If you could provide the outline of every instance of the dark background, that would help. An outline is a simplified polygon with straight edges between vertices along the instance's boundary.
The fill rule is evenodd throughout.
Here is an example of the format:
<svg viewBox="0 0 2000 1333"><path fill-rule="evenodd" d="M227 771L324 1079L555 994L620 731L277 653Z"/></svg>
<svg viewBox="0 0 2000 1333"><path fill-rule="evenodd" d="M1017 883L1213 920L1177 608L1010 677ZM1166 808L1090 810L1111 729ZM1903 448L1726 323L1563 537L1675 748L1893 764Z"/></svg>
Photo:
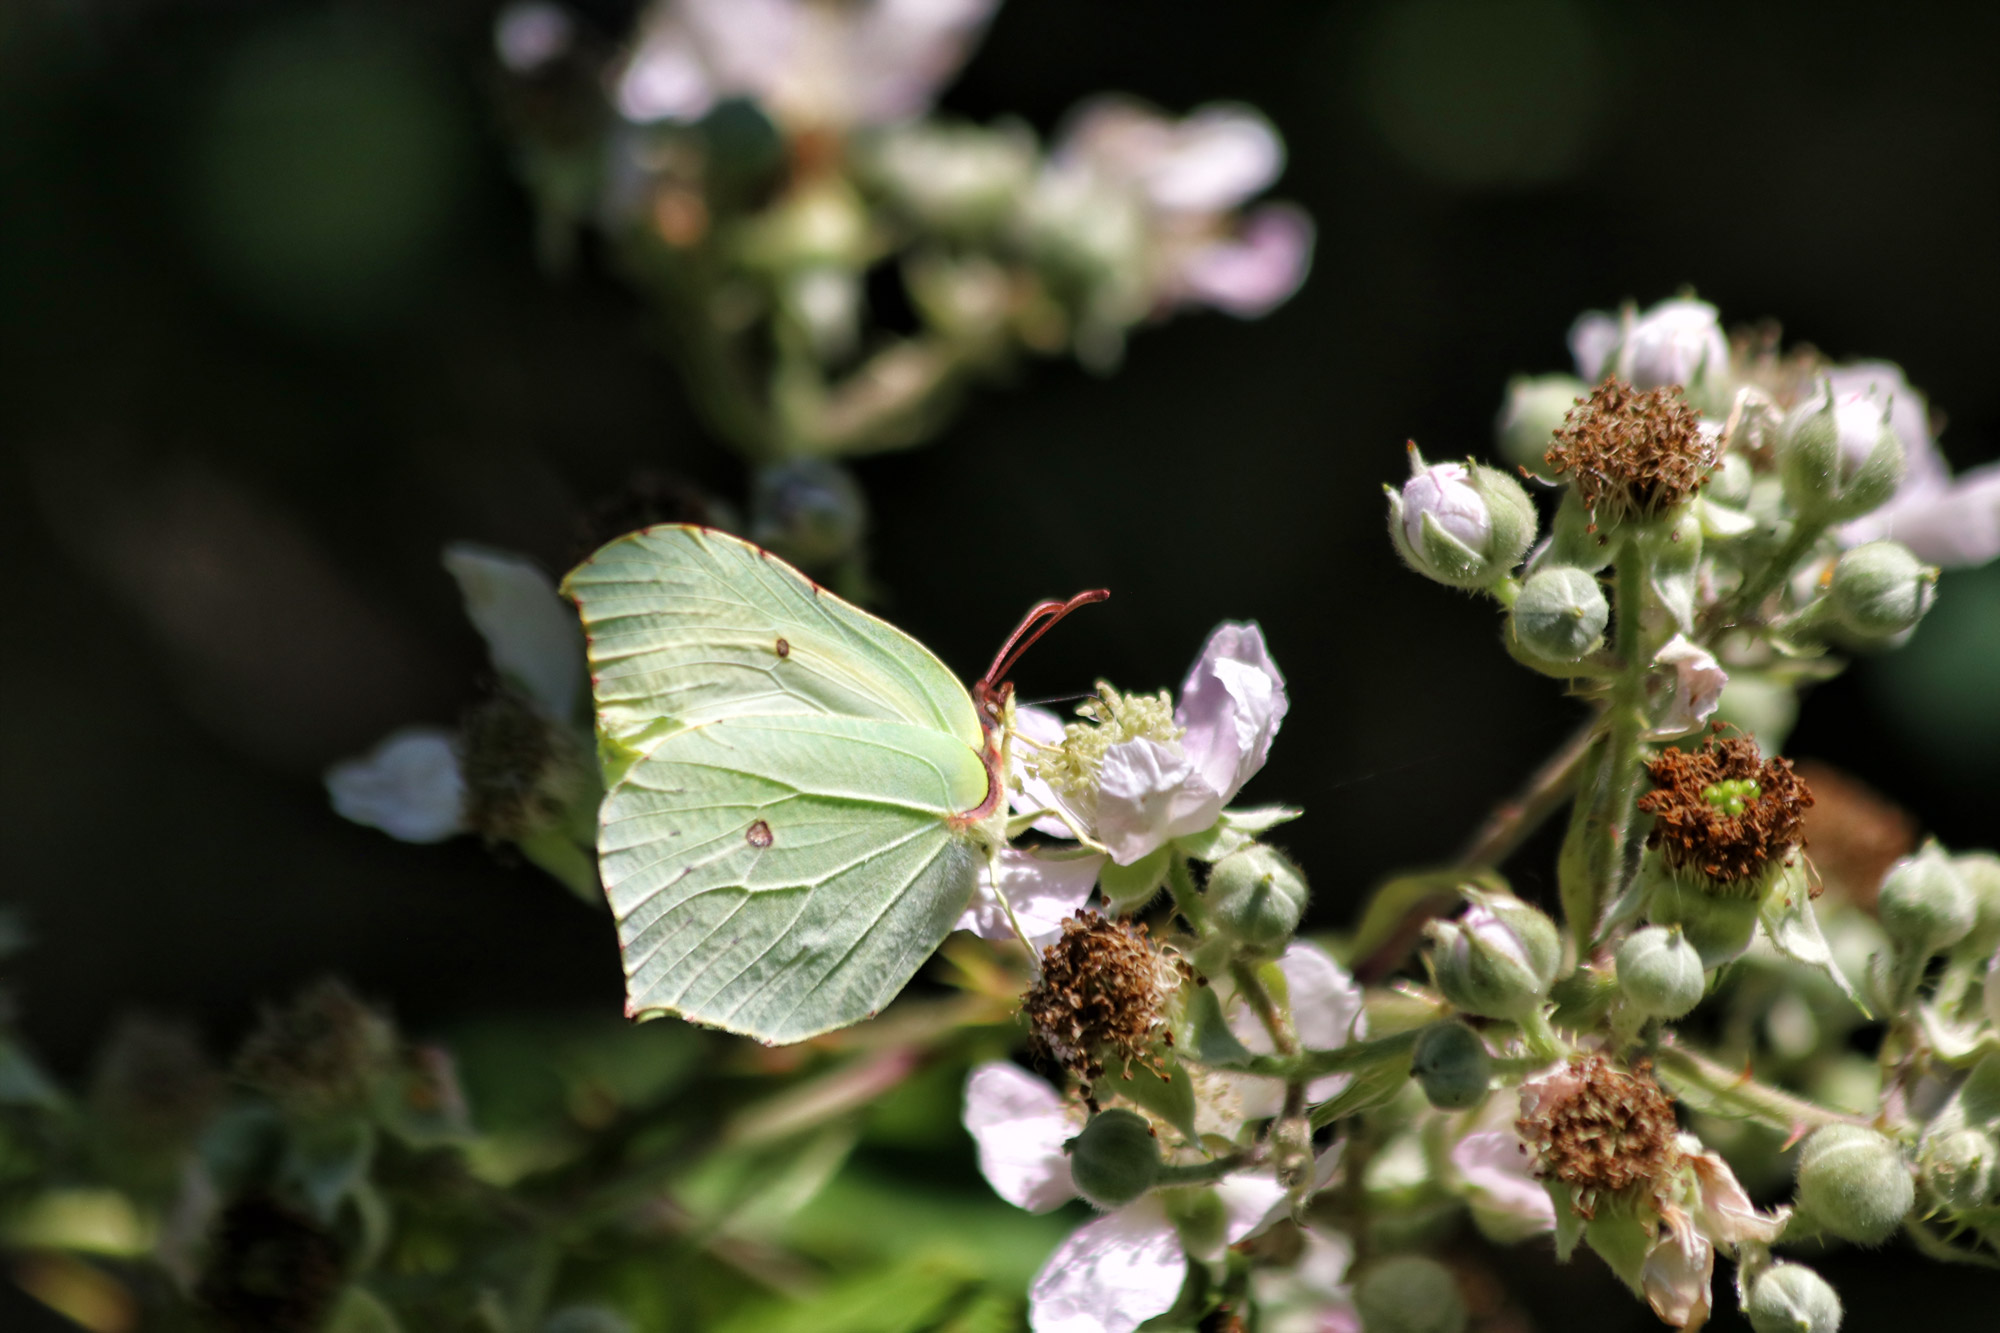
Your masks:
<svg viewBox="0 0 2000 1333"><path fill-rule="evenodd" d="M500 864L471 840L413 849L332 815L320 770L405 722L452 720L484 664L436 551L460 537L532 552L555 572L578 555L579 514L653 465L740 497L741 470L700 431L632 296L591 255L567 277L545 275L495 111L486 3L233 3L228 0L11 0L0 8L0 549L9 578L0 651L0 875L37 941L12 970L26 1030L64 1073L79 1071L114 1013L139 1005L193 1016L224 1042L269 998L338 970L423 1031L477 1013L620 1003L611 926L529 867ZM1239 98L1270 114L1292 150L1278 194L1303 202L1321 227L1315 268L1302 295L1262 323L1195 315L1139 334L1110 380L1048 362L981 396L934 447L863 462L886 614L970 675L1032 599L1103 584L1116 594L1045 641L1017 677L1027 694L1174 684L1217 619L1258 618L1292 687L1292 714L1249 798L1307 806L1285 838L1314 878L1316 924L1337 927L1385 873L1442 859L1573 723L1575 709L1499 651L1491 608L1400 570L1383 535L1381 483L1400 479L1407 436L1438 457L1483 450L1508 375L1568 368L1563 334L1578 311L1695 288L1734 324L1769 317L1833 354L1895 358L1950 418L1943 447L1961 469L2000 453L1998 12L1990 8L1448 0L1398 4L1010 0L946 107L977 119L1015 112L1045 132L1081 96L1121 88L1175 109ZM2000 577L1948 576L1939 608L1906 653L1860 666L1811 697L1791 749L1859 772L1956 848L1995 842L1989 793L2000 779ZM583 8L613 30L625 8L606 0Z"/></svg>

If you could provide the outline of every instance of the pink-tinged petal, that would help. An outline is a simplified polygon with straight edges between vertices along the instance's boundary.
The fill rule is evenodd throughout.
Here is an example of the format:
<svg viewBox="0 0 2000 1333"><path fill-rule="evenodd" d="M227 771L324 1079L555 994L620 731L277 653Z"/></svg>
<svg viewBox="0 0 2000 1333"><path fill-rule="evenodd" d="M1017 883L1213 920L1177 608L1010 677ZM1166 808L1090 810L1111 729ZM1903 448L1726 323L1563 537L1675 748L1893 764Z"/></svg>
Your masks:
<svg viewBox="0 0 2000 1333"><path fill-rule="evenodd" d="M873 0L855 20L847 54L846 97L854 123L881 124L916 116L929 109L938 91L959 71L997 8L999 0Z"/></svg>
<svg viewBox="0 0 2000 1333"><path fill-rule="evenodd" d="M1660 1319L1672 1327L1696 1331L1707 1322L1712 1312L1710 1288L1714 1264L1714 1249L1707 1240L1688 1228L1671 1228L1664 1232L1647 1256L1640 1275L1646 1298Z"/></svg>
<svg viewBox="0 0 2000 1333"><path fill-rule="evenodd" d="M1148 1196L1077 1229L1054 1251L1035 1280L1030 1295L1030 1324L1036 1333L1129 1333L1172 1307L1187 1276L1187 1260L1178 1237L1157 1196Z"/></svg>
<svg viewBox="0 0 2000 1333"><path fill-rule="evenodd" d="M1272 184L1283 169L1285 154L1281 139L1266 117L1244 106L1211 106L1196 110L1174 126L1161 151L1143 172L1143 183L1155 207L1169 213L1218 213L1228 211Z"/></svg>
<svg viewBox="0 0 2000 1333"><path fill-rule="evenodd" d="M1289 1206L1288 1193L1268 1171L1230 1175L1213 1187L1223 1206L1225 1219L1225 1244L1233 1245L1260 1232L1284 1216Z"/></svg>
<svg viewBox="0 0 2000 1333"><path fill-rule="evenodd" d="M1178 276L1183 298L1204 304L1241 318L1252 319L1263 316L1298 292L1309 270L1316 232L1312 218L1300 207L1280 203L1259 208L1246 217L1234 235L1196 247L1182 262Z"/></svg>
<svg viewBox="0 0 2000 1333"><path fill-rule="evenodd" d="M1022 929L1036 944L1044 944L1061 933L1061 924L1085 904L1106 858L1097 853L1060 855L1042 851L1007 848L1000 853L1001 888ZM970 904L955 927L991 940L1013 940L1016 935L999 900L982 875Z"/></svg>
<svg viewBox="0 0 2000 1333"><path fill-rule="evenodd" d="M1070 813L1080 827L1088 828L1091 823L1049 784L1034 774L1026 759L1037 751L1032 742L1045 746L1060 746L1064 740L1064 723L1053 711L1033 706L1018 706L1015 711L1015 740L1010 749L1011 785L1018 785L1020 792L1010 797L1012 810L1023 815L1037 810L1062 809ZM1049 816L1038 820L1031 826L1034 830L1055 837L1071 837L1071 830L1059 819Z"/></svg>
<svg viewBox="0 0 2000 1333"><path fill-rule="evenodd" d="M1308 1049L1334 1049L1367 1035L1363 992L1348 972L1320 947L1304 941L1293 941L1278 962L1287 980L1293 1019L1301 1044ZM1308 1102L1322 1102L1338 1094L1350 1081L1349 1075L1335 1074L1315 1081L1307 1086Z"/></svg>
<svg viewBox="0 0 2000 1333"><path fill-rule="evenodd" d="M643 18L640 38L618 79L614 98L623 117L638 123L699 120L719 101L737 95L767 100L775 93L797 50L798 0L658 0Z"/></svg>
<svg viewBox="0 0 2000 1333"><path fill-rule="evenodd" d="M1491 1215L1483 1219L1514 1240L1555 1228L1554 1206L1544 1186L1532 1176L1533 1156L1527 1146L1510 1129L1471 1133L1454 1146L1449 1157L1466 1189L1473 1194L1475 1209Z"/></svg>
<svg viewBox="0 0 2000 1333"><path fill-rule="evenodd" d="M659 121L693 121L705 115L719 97L715 84L686 25L671 14L647 26L617 80L613 98L622 117L635 123L648 124Z"/></svg>
<svg viewBox="0 0 2000 1333"><path fill-rule="evenodd" d="M1261 1268L1251 1278L1265 1333L1362 1333L1360 1321L1345 1279L1353 1257L1352 1241L1338 1232L1300 1230L1303 1249L1290 1269Z"/></svg>
<svg viewBox="0 0 2000 1333"><path fill-rule="evenodd" d="M1724 1159L1712 1150L1704 1149L1687 1155L1698 1182L1702 1228L1712 1239L1731 1245L1747 1241L1768 1244L1774 1241L1785 1227L1785 1213L1766 1214L1756 1208Z"/></svg>
<svg viewBox="0 0 2000 1333"><path fill-rule="evenodd" d="M435 727L409 727L391 734L365 756L340 762L328 770L324 780L335 812L352 821L375 827L400 840L413 843L435 843L464 831L463 814L466 792L452 733Z"/></svg>
<svg viewBox="0 0 2000 1333"><path fill-rule="evenodd" d="M1146 856L1172 838L1205 830L1213 824L1225 804L1225 797L1208 785L1181 744L1139 739L1119 743L1108 748L1100 765L1096 817L1096 835L1117 863L1127 866Z"/></svg>
<svg viewBox="0 0 2000 1333"><path fill-rule="evenodd" d="M975 1140L982 1172L997 1194L1016 1206L1034 1212L1048 1212L1076 1196L1063 1144L1078 1130L1059 1094L1044 1081L1006 1062L993 1062L974 1067L967 1079L963 1123Z"/></svg>
<svg viewBox="0 0 2000 1333"><path fill-rule="evenodd" d="M1901 542L1924 562L1948 568L1973 568L2000 557L2000 462L1976 468L1930 489L1917 488L1907 481L1888 505L1843 530L1843 539L1853 541L1888 538Z"/></svg>
<svg viewBox="0 0 2000 1333"><path fill-rule="evenodd" d="M1671 668L1674 674L1672 700L1659 722L1657 734L1663 737L1677 736L1698 729L1714 712L1729 677L1712 655L1677 633L1655 656L1654 666Z"/></svg>
<svg viewBox="0 0 2000 1333"><path fill-rule="evenodd" d="M575 35L575 24L567 10L546 0L516 0L502 9L495 21L494 38L495 52L504 67L514 74L533 75L559 59L571 49Z"/></svg>
<svg viewBox="0 0 2000 1333"><path fill-rule="evenodd" d="M1588 383L1596 383L1605 371L1608 356L1621 337L1621 320L1615 316L1599 311L1591 311L1579 316L1569 331L1568 342L1579 377Z"/></svg>
<svg viewBox="0 0 2000 1333"><path fill-rule="evenodd" d="M1223 623L1213 631L1183 684L1175 721L1186 731L1180 744L1208 785L1227 803L1262 766L1289 706L1284 679L1272 661L1260 629L1255 623Z"/></svg>
<svg viewBox="0 0 2000 1333"><path fill-rule="evenodd" d="M554 583L530 559L465 543L455 543L445 548L442 562L459 585L467 615L486 642L493 668L517 685L553 719L568 719L577 707L585 675L584 641L575 609L557 593Z"/></svg>

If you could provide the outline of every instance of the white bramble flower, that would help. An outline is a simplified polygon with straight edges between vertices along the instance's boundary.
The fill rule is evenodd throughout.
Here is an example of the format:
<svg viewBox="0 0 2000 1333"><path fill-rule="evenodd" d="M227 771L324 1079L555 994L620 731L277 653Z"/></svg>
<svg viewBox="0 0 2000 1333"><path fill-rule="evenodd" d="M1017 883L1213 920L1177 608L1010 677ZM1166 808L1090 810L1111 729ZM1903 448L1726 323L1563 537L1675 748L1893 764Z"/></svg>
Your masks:
<svg viewBox="0 0 2000 1333"><path fill-rule="evenodd" d="M1672 670L1671 698L1653 733L1658 738L1677 737L1696 730L1712 716L1719 705L1721 694L1728 681L1728 675L1710 652L1694 644L1683 635L1677 634L1653 657L1654 666Z"/></svg>
<svg viewBox="0 0 2000 1333"><path fill-rule="evenodd" d="M2000 556L2000 464L1988 464L1955 477L1935 444L1926 398L1908 383L1900 368L1888 362L1857 362L1829 370L1825 376L1837 398L1867 397L1886 405L1890 424L1903 447L1905 473L1897 492L1883 507L1841 528L1842 541L1852 545L1885 538L1901 542L1925 562L1947 568L1975 567Z"/></svg>

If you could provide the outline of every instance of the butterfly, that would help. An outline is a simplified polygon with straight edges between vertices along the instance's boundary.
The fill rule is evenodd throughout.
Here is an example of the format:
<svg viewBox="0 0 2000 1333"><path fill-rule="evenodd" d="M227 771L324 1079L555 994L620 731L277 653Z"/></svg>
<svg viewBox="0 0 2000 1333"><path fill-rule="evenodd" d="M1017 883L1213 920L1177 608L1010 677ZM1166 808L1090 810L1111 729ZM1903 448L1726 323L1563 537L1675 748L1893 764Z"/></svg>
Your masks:
<svg viewBox="0 0 2000 1333"><path fill-rule="evenodd" d="M1034 607L971 692L918 641L824 589L767 551L709 528L663 524L611 542L568 576L563 589L578 605L586 633L607 791L599 816L600 875L618 925L631 1018L672 1014L779 1045L869 1018L896 995L951 930L1009 835L1006 765L1013 703L1006 675L1023 650L1070 610L1109 595L1100 589Z"/></svg>

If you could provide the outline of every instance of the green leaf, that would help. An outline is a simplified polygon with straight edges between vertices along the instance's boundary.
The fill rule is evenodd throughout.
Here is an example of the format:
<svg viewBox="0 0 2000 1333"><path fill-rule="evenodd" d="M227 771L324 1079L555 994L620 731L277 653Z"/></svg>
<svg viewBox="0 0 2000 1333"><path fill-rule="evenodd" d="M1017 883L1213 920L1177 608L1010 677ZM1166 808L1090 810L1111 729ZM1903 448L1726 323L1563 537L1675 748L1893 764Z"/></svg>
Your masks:
<svg viewBox="0 0 2000 1333"><path fill-rule="evenodd" d="M1302 808L1285 806L1269 806L1237 810L1224 810L1208 830L1174 839L1173 844L1189 857L1206 862L1218 861L1251 843L1258 835L1302 815Z"/></svg>
<svg viewBox="0 0 2000 1333"><path fill-rule="evenodd" d="M1255 1056L1238 1039L1228 1026L1214 987L1205 985L1182 990L1185 998L1180 1018L1174 1032L1176 1048L1185 1058L1212 1068L1238 1068Z"/></svg>
<svg viewBox="0 0 2000 1333"><path fill-rule="evenodd" d="M1119 913L1134 912L1145 905L1166 881L1171 855L1171 846L1163 846L1128 866L1122 866L1107 860L1100 872L1098 886L1112 910Z"/></svg>
<svg viewBox="0 0 2000 1333"><path fill-rule="evenodd" d="M1355 1052L1357 1059L1336 1064L1321 1059L1318 1068L1321 1074L1351 1069L1355 1077L1337 1096L1311 1109L1310 1122L1315 1129L1387 1104L1401 1094L1409 1080L1411 1057L1418 1032L1412 1031L1344 1048L1337 1052L1307 1052L1307 1060Z"/></svg>

